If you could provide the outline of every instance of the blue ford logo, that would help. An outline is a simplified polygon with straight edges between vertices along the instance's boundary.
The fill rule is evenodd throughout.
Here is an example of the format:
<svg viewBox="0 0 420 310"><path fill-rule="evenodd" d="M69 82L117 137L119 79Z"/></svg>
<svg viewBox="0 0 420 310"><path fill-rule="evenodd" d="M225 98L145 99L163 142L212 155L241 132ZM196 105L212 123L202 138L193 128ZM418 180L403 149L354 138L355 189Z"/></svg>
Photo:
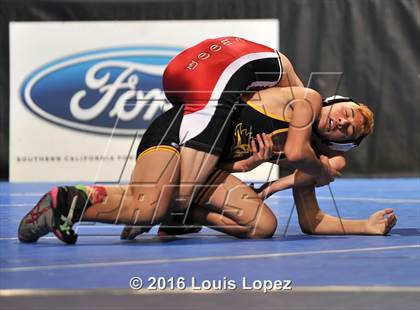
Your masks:
<svg viewBox="0 0 420 310"><path fill-rule="evenodd" d="M97 50L74 55L47 64L32 73L25 79L20 92L22 100L29 109L41 118L59 125L78 130L102 134L126 136L144 132L153 119L171 105L166 101L162 88L162 75L167 64L182 49L163 47L129 47Z"/></svg>

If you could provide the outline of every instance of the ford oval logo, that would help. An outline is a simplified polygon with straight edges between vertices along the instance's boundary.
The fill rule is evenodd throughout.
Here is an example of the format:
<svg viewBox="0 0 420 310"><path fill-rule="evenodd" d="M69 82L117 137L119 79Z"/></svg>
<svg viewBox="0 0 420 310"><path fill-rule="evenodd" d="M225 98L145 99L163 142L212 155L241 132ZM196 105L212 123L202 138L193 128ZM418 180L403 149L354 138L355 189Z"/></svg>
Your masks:
<svg viewBox="0 0 420 310"><path fill-rule="evenodd" d="M47 64L32 73L25 79L20 92L22 100L29 109L41 118L59 125L78 130L102 134L111 134L123 136L132 135L137 132L143 133L153 119L171 105L166 101L162 88L162 75L167 64L174 56L180 52L181 48L157 47L129 47L97 50L74 55Z"/></svg>

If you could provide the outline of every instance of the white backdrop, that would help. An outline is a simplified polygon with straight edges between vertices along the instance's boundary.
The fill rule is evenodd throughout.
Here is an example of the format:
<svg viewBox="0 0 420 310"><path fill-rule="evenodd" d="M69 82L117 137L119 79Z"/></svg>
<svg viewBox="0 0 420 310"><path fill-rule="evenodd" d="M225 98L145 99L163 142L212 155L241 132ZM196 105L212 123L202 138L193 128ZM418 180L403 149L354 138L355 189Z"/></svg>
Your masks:
<svg viewBox="0 0 420 310"><path fill-rule="evenodd" d="M97 22L10 22L10 181L16 182L29 181L67 181L114 182L127 181L134 165L135 153L141 134L150 122L166 106L160 84L160 78L166 64L179 51L207 38L232 35L243 37L276 48L279 44L279 20L258 20L157 21ZM251 173L242 174L241 178L249 180L266 180L271 165L267 164ZM154 104L146 106L136 105L130 110L121 109L121 104L131 98L139 102L153 100Z"/></svg>

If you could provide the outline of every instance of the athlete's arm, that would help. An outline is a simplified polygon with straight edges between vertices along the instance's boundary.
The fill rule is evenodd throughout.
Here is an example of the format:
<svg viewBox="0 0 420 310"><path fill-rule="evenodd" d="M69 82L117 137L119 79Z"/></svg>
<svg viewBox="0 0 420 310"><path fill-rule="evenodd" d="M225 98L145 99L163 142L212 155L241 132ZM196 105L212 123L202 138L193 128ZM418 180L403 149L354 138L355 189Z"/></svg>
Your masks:
<svg viewBox="0 0 420 310"><path fill-rule="evenodd" d="M303 232L309 234L354 234L377 235L383 235L388 233L396 223L397 220L391 208L381 210L374 213L367 219L363 220L355 220L341 219L327 214L321 211L316 198L314 186L306 186L306 187L293 188L293 194L297 209L298 214L299 224Z"/></svg>
<svg viewBox="0 0 420 310"><path fill-rule="evenodd" d="M253 188L260 198L264 200L268 198L275 193L279 191L285 190L291 188L295 185L295 175L297 171L296 169L296 171L289 175L282 177L275 181L267 182L264 184L259 188Z"/></svg>
<svg viewBox="0 0 420 310"><path fill-rule="evenodd" d="M262 199L267 199L276 192L296 187L302 187L310 185L312 186L316 186L316 181L314 177L299 170L295 170L292 174L282 177L275 181L265 183L259 189L254 189ZM344 155L336 155L328 159L331 167L335 169L340 172L344 169L346 165L346 161Z"/></svg>
<svg viewBox="0 0 420 310"><path fill-rule="evenodd" d="M324 156L328 157L331 166L335 169L340 171L344 170L344 169L346 165L346 160L345 153L340 151L336 151L331 149L327 146L322 144L321 141L317 141L315 140L317 144L316 149L317 147L317 154L320 154L320 157L324 155Z"/></svg>
<svg viewBox="0 0 420 310"><path fill-rule="evenodd" d="M315 186L317 185L316 179L312 175L304 173L304 172L297 170L294 174L294 181L292 186L290 187L302 187L310 185ZM345 155L335 155L331 157L327 157L327 156L322 155L319 157L323 160L328 160L329 164L332 169L334 169L340 173L342 172L346 165L346 160L344 156Z"/></svg>
<svg viewBox="0 0 420 310"><path fill-rule="evenodd" d="M291 86L304 87L303 83L302 82L296 73L290 61L285 55L281 54L280 55L280 59L282 67L282 77L280 81L276 86L279 87L287 87Z"/></svg>
<svg viewBox="0 0 420 310"><path fill-rule="evenodd" d="M294 99L289 108L294 110L293 111L288 131L288 134L284 149L287 158L295 168L305 173L312 175L316 178L318 186L323 186L334 180L335 177L340 176L339 172L330 166L328 159L322 158L318 159L310 144L310 139L312 131L312 124L315 117L320 113L321 107L321 96L315 91L310 89L294 88L295 98L305 98L303 99Z"/></svg>

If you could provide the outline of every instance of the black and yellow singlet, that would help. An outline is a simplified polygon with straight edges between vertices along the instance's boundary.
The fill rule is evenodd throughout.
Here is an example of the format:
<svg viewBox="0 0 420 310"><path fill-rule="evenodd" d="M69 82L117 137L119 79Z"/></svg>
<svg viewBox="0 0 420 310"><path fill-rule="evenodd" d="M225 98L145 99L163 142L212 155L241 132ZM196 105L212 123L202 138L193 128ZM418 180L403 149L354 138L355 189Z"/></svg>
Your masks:
<svg viewBox="0 0 420 310"><path fill-rule="evenodd" d="M275 115L266 111L262 105L259 105L249 100L245 101L241 100L236 108L233 118L233 125L229 132L229 136L222 152L220 162L232 162L241 160L247 158L252 155L251 142L258 134L266 133L271 135L274 145L275 151L279 152L281 156L277 155L272 159L276 160L285 158L283 151L290 122L279 115ZM223 182L229 173L217 167L209 176L205 184L197 193L193 200L195 204L203 205L206 203L217 185Z"/></svg>
<svg viewBox="0 0 420 310"><path fill-rule="evenodd" d="M220 158L220 162L229 162L242 160L252 155L251 142L258 134L266 133L271 135L274 145L274 150L281 153L287 137L289 122L280 115L275 115L265 111L264 107L254 102L241 100L232 115L232 125L226 132L228 136ZM137 160L144 156L150 156L155 151L173 152L175 156L179 156L180 144L182 144L179 140L179 130L183 114L183 106L179 107L174 107L164 113L154 120L144 134L137 151ZM223 181L228 173L216 167L202 187L195 196L194 202L205 201L217 184ZM214 130L220 130L220 128L214 128ZM280 156L280 160L284 156Z"/></svg>
<svg viewBox="0 0 420 310"><path fill-rule="evenodd" d="M241 100L233 116L233 125L231 129L221 157L221 162L243 160L252 154L251 145L252 139L256 138L256 135L264 133L271 134L275 147L280 148L276 150L278 151L282 150L287 137L287 133L290 122L280 115L273 114L266 111L263 106L249 100Z"/></svg>
<svg viewBox="0 0 420 310"><path fill-rule="evenodd" d="M263 106L249 100L245 101L241 99L231 117L232 122L230 128L223 133L227 135L225 144L220 159L221 162L236 161L249 157L252 153L251 146L251 140L255 138L257 134L267 133L271 135L274 145L280 146L277 152L282 150L287 136L289 122L280 115L275 115L266 111ZM183 143L179 141L179 130L183 114L183 107L173 107L154 120L144 134L137 151L137 158L158 150L171 151L175 153L179 153L179 145ZM215 132L221 128L214 128Z"/></svg>

